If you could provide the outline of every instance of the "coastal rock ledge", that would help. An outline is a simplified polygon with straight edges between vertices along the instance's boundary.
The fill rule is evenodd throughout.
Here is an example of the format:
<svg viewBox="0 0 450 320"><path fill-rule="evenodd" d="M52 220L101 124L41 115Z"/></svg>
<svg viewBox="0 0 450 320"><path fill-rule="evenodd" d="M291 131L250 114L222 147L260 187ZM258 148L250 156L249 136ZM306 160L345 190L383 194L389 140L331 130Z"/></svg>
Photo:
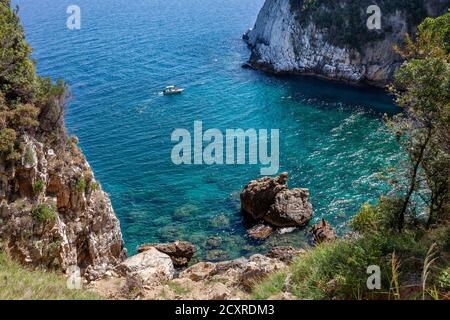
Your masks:
<svg viewBox="0 0 450 320"><path fill-rule="evenodd" d="M309 194L309 190L300 188L288 189L287 183L288 177L288 173L281 173L277 178L267 177L251 181L243 190L240 195L241 204L241 208L243 212L249 215L255 220L261 220L273 226L281 228L304 226L310 221L313 215L313 209L308 200Z"/></svg>

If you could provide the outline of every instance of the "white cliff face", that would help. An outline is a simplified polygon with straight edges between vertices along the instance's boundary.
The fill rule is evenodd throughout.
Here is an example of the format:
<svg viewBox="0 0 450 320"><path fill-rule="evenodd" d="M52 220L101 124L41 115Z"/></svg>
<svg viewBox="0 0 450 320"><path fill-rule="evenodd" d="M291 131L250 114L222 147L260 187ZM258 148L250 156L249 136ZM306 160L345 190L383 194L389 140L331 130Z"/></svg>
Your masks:
<svg viewBox="0 0 450 320"><path fill-rule="evenodd" d="M245 37L252 50L250 64L254 67L278 73L292 73L311 74L332 79L357 83L362 82L383 85L390 81L395 71L401 63L400 58L393 50L393 44L402 42L404 33L408 31L406 20L402 12L394 12L384 18L385 24L392 32L388 33L384 39L363 44L359 50L344 46L339 47L327 42L328 30L320 30L312 21L302 25L295 15L302 13L291 9L290 0L266 0L253 29L249 30Z"/></svg>

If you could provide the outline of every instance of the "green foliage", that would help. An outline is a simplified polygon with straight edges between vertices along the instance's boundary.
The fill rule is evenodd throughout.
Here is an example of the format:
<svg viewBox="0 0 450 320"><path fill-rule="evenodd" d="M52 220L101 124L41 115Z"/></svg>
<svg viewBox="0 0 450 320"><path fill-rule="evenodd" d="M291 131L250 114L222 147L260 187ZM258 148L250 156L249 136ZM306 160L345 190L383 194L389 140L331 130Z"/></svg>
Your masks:
<svg viewBox="0 0 450 320"><path fill-rule="evenodd" d="M7 155L11 154L14 151L14 147L16 139L16 133L13 129L7 128L5 128L0 130L0 154Z"/></svg>
<svg viewBox="0 0 450 320"><path fill-rule="evenodd" d="M370 204L364 204L349 224L356 231L362 234L372 234L382 232L391 232L398 229L398 213L403 201L402 199L389 198L385 197L381 197L377 205L372 207Z"/></svg>
<svg viewBox="0 0 450 320"><path fill-rule="evenodd" d="M409 156L410 162L405 165L408 183L400 192L404 194L405 201L400 213L400 229L408 208L414 195L423 199L428 209L428 226L449 218L450 206L450 142L450 74L449 31L450 13L434 19L428 18L419 27L419 33L415 42L406 36L404 50L398 50L407 61L400 68L396 74L394 83L389 90L395 95L397 104L404 108L404 113L393 117L388 123Z"/></svg>
<svg viewBox="0 0 450 320"><path fill-rule="evenodd" d="M36 75L34 63L30 57L31 49L25 39L24 32L16 12L10 8L10 0L1 0L0 5L0 50L1 54L0 67L0 157L17 162L19 153L16 147L22 134L30 131L35 132L39 126L40 132L48 135L56 133L63 141L65 137L64 124L64 102L67 96L67 85L59 79L54 85L50 78L42 79Z"/></svg>
<svg viewBox="0 0 450 320"><path fill-rule="evenodd" d="M34 194L38 194L42 193L45 187L45 184L43 180L39 179L33 184L33 190Z"/></svg>
<svg viewBox="0 0 450 320"><path fill-rule="evenodd" d="M325 31L326 40L339 47L348 47L357 49L361 49L362 45L366 44L372 41L383 40L387 34L393 31L386 18L388 13L393 13L400 9L406 15L408 24L412 26L415 26L426 17L426 11L422 0L413 0L409 1L399 0L381 0L376 3L384 14L382 16L382 30L369 30L366 26L366 22L369 15L365 12L369 6L375 4L370 0L290 0L291 7L300 23L305 26L311 21L320 29Z"/></svg>
<svg viewBox="0 0 450 320"><path fill-rule="evenodd" d="M81 192L85 192L87 187L86 181L84 177L82 176L80 177L79 177L76 183L75 187L77 191Z"/></svg>
<svg viewBox="0 0 450 320"><path fill-rule="evenodd" d="M25 150L24 159L24 163L31 166L35 164L35 160L32 148L30 147L32 146L27 146Z"/></svg>
<svg viewBox="0 0 450 320"><path fill-rule="evenodd" d="M269 298L281 292L282 292L284 286L286 281L287 276L285 272L277 272L279 273L272 274L269 279L262 282L255 287L252 292L252 298L258 300L264 300Z"/></svg>
<svg viewBox="0 0 450 320"><path fill-rule="evenodd" d="M290 286L290 292L300 299L375 299L388 297L391 287L392 272L390 255L395 252L397 256L403 257L407 256L416 259L423 259L428 248L416 240L414 234L390 235L377 234L372 236L367 235L357 240L339 240L333 243L324 243L308 251L297 258L287 272L291 274ZM266 299L282 290L286 274L279 273L274 275L257 286L253 292L255 298ZM368 289L366 284L368 277L367 268L372 265L377 265L381 268L382 289L374 291ZM400 265L400 269L398 273L400 284L406 281L406 275L417 267L413 262L409 262L405 259Z"/></svg>
<svg viewBox="0 0 450 320"><path fill-rule="evenodd" d="M68 290L66 280L63 275L41 270L30 270L24 267L7 257L4 253L0 252L0 300L97 300L104 299L100 296L85 290Z"/></svg>
<svg viewBox="0 0 450 320"><path fill-rule="evenodd" d="M437 278L437 284L441 290L445 291L450 292L450 267L448 267L448 268L441 271Z"/></svg>
<svg viewBox="0 0 450 320"><path fill-rule="evenodd" d="M55 220L57 215L55 207L44 204L39 204L32 208L32 215L33 219L39 223L44 223L48 222L53 221Z"/></svg>
<svg viewBox="0 0 450 320"><path fill-rule="evenodd" d="M35 67L30 57L31 49L25 41L24 33L16 13L11 10L9 1L0 1L0 41L2 52L2 58L0 61L0 90L5 93L5 97L13 104L24 102L26 103L31 101L34 95Z"/></svg>
<svg viewBox="0 0 450 320"><path fill-rule="evenodd" d="M91 185L91 190L94 191L98 190L99 186L100 185L96 182L92 182Z"/></svg>

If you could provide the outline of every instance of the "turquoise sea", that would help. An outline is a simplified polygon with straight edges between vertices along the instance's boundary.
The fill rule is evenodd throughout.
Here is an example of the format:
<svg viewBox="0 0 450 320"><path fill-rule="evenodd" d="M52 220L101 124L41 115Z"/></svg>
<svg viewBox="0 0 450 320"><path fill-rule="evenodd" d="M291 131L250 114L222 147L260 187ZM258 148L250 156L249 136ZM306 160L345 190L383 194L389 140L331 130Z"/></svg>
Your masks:
<svg viewBox="0 0 450 320"><path fill-rule="evenodd" d="M399 151L394 139L385 132L382 121L382 114L397 112L389 96L379 90L356 88L306 77L281 77L240 68L249 56L249 51L241 39L243 32L253 25L263 0L23 0L15 0L20 6L20 14L41 75L64 79L70 84L72 93L66 116L68 130L79 137L81 146L103 187L110 195L116 212L120 219L126 246L131 253L143 242L164 242L179 239L193 241L199 248L198 258L218 260L267 251L270 246L288 244L305 245L305 229L282 235L275 234L262 244L245 238L245 224L239 211L239 192L248 181L259 176L259 166L244 165L190 166L175 166L171 160L171 133L176 128L186 128L192 132L195 120L203 121L203 129L280 128L280 171L290 172L290 187L309 187L316 220L325 217L343 234L346 230L346 224L364 202L375 201L386 187L376 176L399 160ZM70 30L66 27L67 7L74 4L81 8L81 30ZM161 89L172 83L187 89L181 96L164 97L160 93Z"/></svg>

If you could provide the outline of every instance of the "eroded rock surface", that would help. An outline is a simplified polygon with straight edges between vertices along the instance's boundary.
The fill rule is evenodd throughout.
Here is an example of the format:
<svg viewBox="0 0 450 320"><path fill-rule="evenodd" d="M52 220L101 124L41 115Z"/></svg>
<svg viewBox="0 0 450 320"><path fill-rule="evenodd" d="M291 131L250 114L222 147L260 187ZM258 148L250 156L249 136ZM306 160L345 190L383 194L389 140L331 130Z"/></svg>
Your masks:
<svg viewBox="0 0 450 320"><path fill-rule="evenodd" d="M136 280L136 276L140 279L143 284L148 285L154 284L173 279L175 271L171 258L166 254L159 251L156 248L152 247L147 250L131 257L127 259L117 267L117 269L121 275L132 278L133 279L132 283L139 283L139 280Z"/></svg>
<svg viewBox="0 0 450 320"><path fill-rule="evenodd" d="M0 242L5 252L24 264L65 271L69 267L77 265L88 279L95 279L114 269L116 265L122 262L126 256L119 222L113 210L108 196L96 181L89 165L81 152L75 144L68 142L68 146L55 146L59 149L52 149L46 144L29 135L22 135L22 142L24 149L20 162L12 163L0 158L0 180L2 181L0 191Z"/></svg>
<svg viewBox="0 0 450 320"><path fill-rule="evenodd" d="M196 251L195 247L192 243L185 241L176 241L172 243L160 244L147 244L141 245L138 249L138 253L143 252L148 250L154 248L163 253L167 254L171 258L174 265L178 267L186 266Z"/></svg>
<svg viewBox="0 0 450 320"><path fill-rule="evenodd" d="M303 226L307 224L312 217L313 213L312 205L308 202L309 192L307 189L302 189L298 188L292 189L288 189L287 183L288 177L288 173L283 173L277 178L265 177L251 181L243 190L240 195L242 211L248 214L255 220L263 220L276 227L282 227L280 228Z"/></svg>
<svg viewBox="0 0 450 320"><path fill-rule="evenodd" d="M280 246L279 247L275 247L270 250L267 255L270 258L277 259L286 263L291 263L294 259L306 251L302 249L299 249L289 246L284 247Z"/></svg>
<svg viewBox="0 0 450 320"><path fill-rule="evenodd" d="M120 276L116 278L105 278L90 284L92 289L110 298L121 299L175 299L218 300L248 299L250 290L260 281L274 272L283 270L287 267L286 263L278 259L257 254L250 257L215 263L209 262L200 262L193 265L179 273L173 273L169 265L172 263L169 257L152 247L150 249L130 258L122 264ZM143 273L142 277L139 273Z"/></svg>
<svg viewBox="0 0 450 320"><path fill-rule="evenodd" d="M321 221L316 224L312 227L311 232L313 236L313 239L315 243L319 243L328 241L332 241L336 239L336 234L333 228L326 220L322 219Z"/></svg>

